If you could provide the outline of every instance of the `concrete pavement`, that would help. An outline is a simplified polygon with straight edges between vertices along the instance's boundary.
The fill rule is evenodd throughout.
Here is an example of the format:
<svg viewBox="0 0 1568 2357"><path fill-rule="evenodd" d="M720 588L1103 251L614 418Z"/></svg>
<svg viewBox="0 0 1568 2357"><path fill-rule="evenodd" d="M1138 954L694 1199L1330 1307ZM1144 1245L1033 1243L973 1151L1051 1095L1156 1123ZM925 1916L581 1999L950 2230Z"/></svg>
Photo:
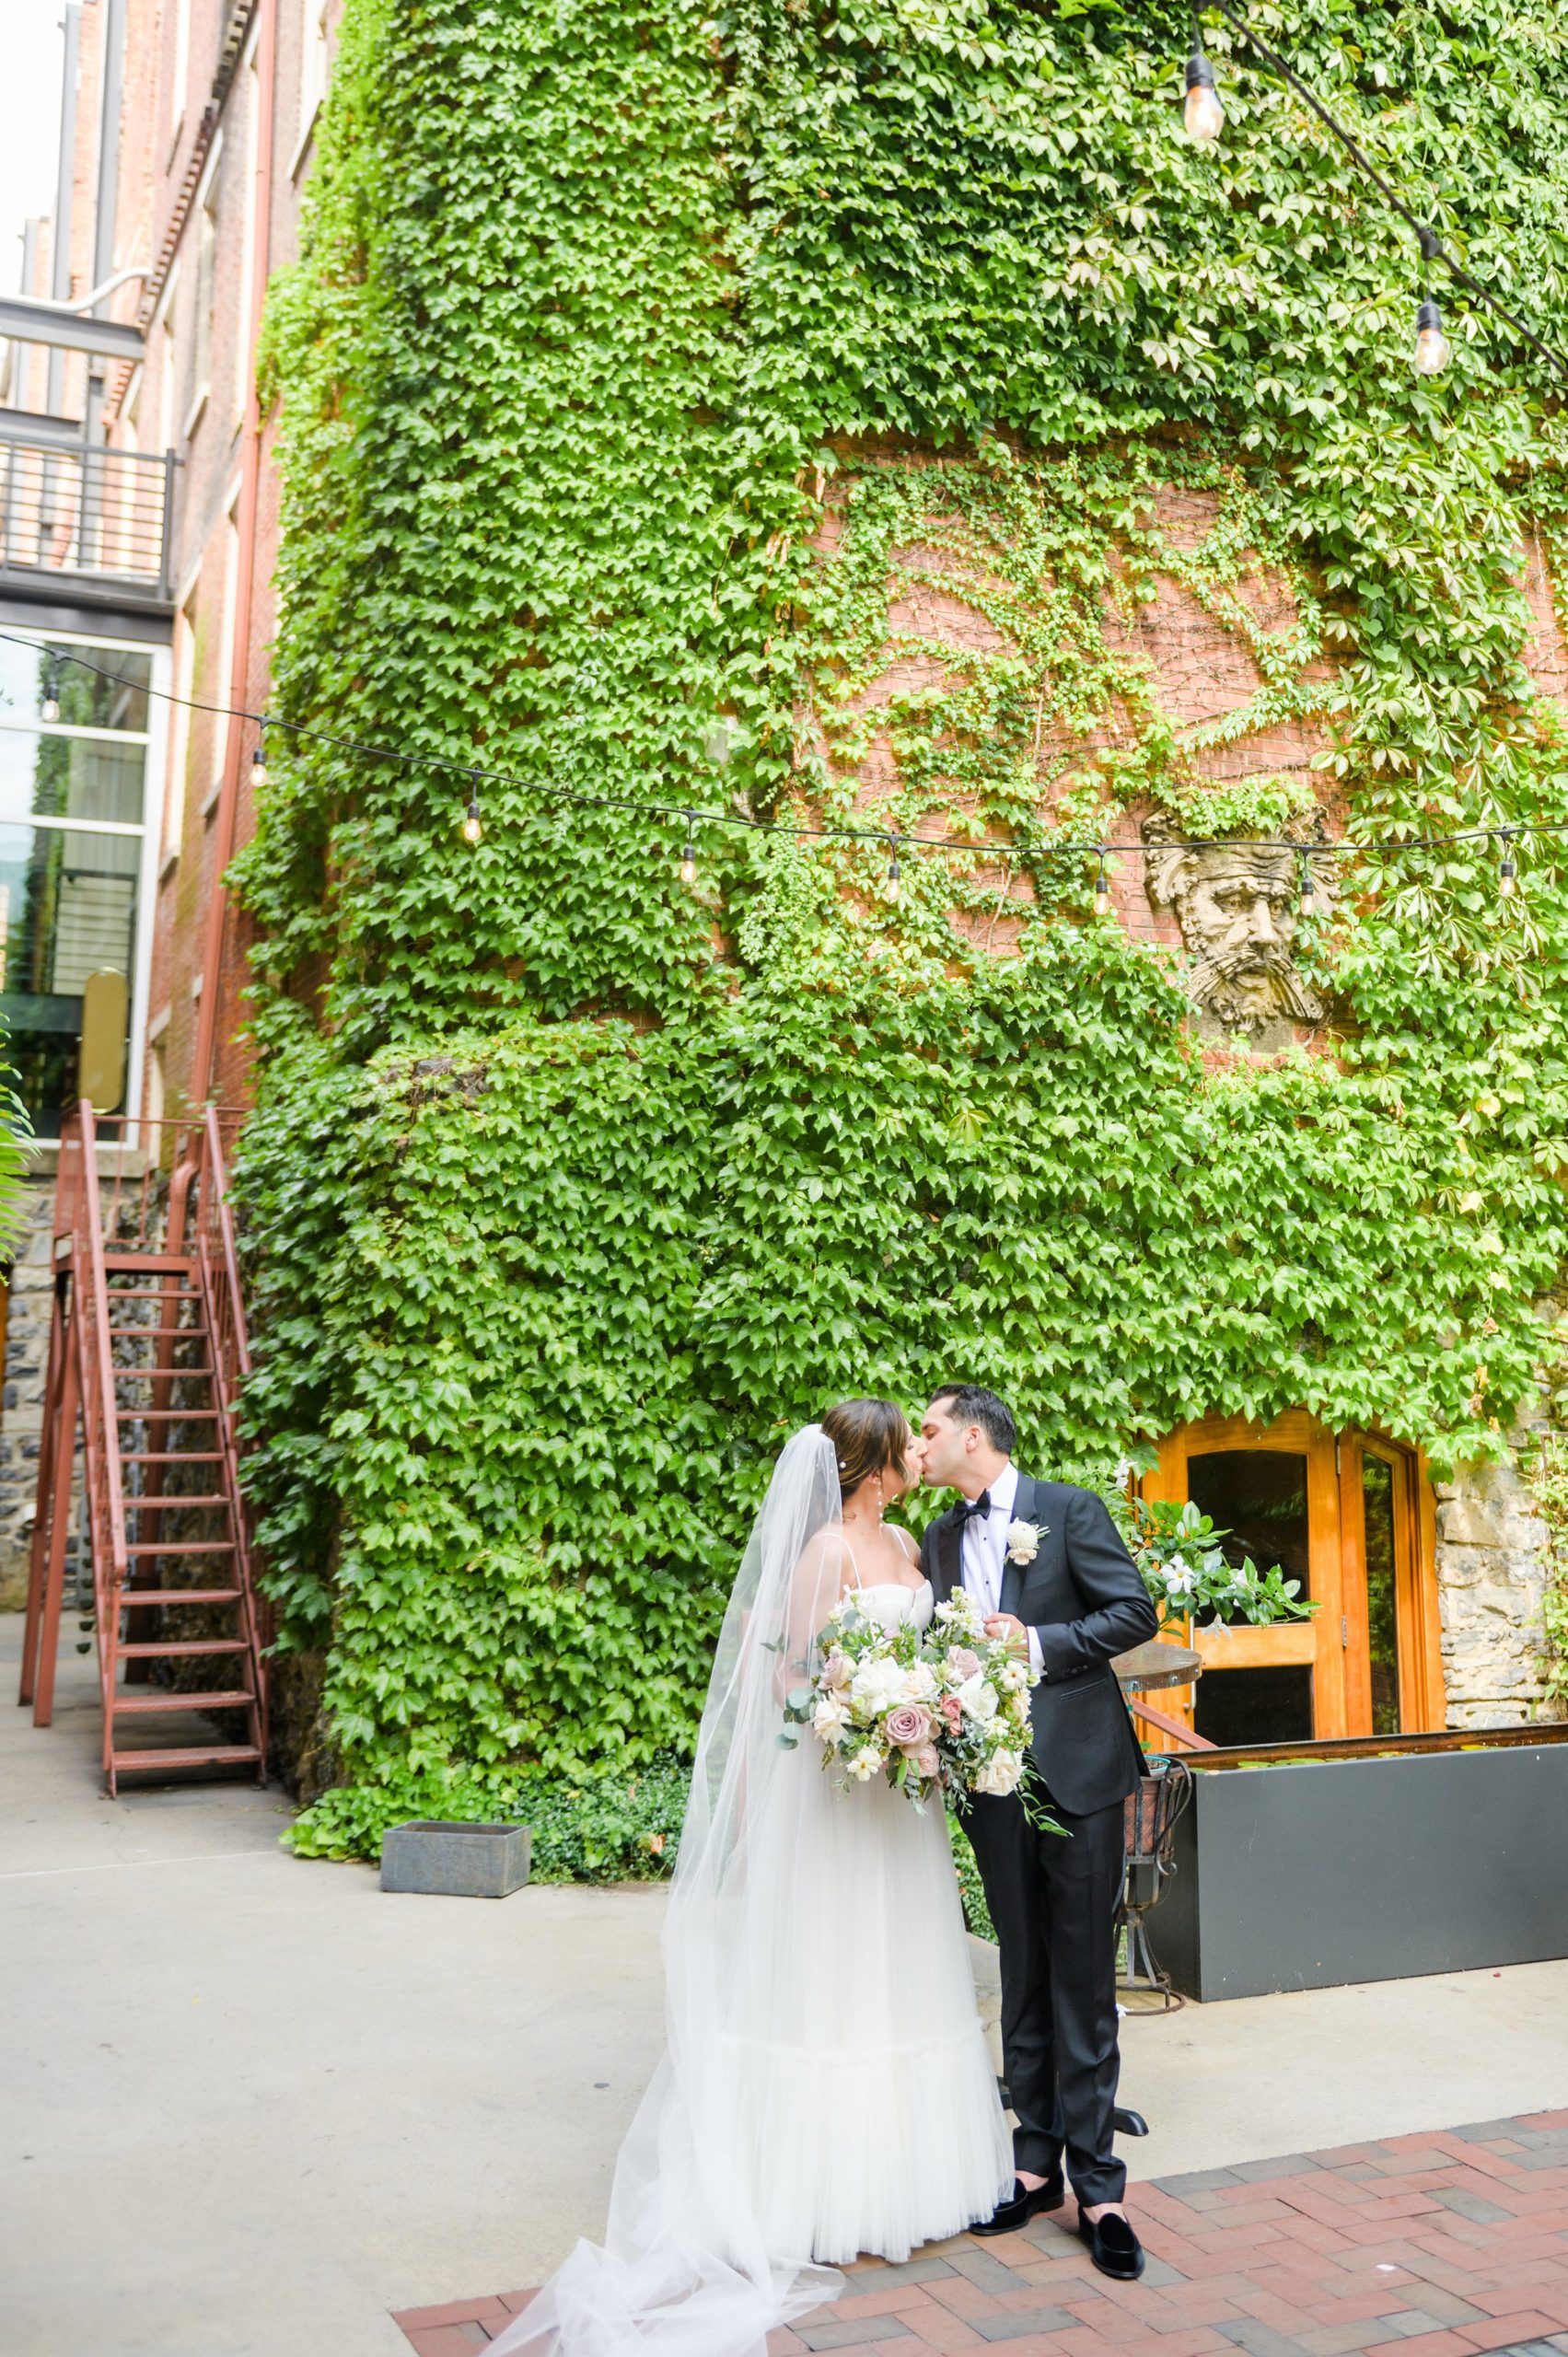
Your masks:
<svg viewBox="0 0 1568 2357"><path fill-rule="evenodd" d="M10 2357L408 2357L387 2312L540 2279L582 2232L598 2232L615 2150L660 2039L657 1888L529 1888L499 1904L381 1895L372 1869L296 1862L276 1846L290 1812L281 1794L235 1786L101 1796L97 1690L90 1658L63 1661L55 1726L40 1732L12 1701L20 1622L7 1620L0 1649L0 1951L6 1980L0 2019L0 2345ZM1127 2024L1123 2094L1155 2121L1156 2134L1126 2150L1135 2174L1146 2177L1568 2104L1568 1964L1197 2007Z"/></svg>

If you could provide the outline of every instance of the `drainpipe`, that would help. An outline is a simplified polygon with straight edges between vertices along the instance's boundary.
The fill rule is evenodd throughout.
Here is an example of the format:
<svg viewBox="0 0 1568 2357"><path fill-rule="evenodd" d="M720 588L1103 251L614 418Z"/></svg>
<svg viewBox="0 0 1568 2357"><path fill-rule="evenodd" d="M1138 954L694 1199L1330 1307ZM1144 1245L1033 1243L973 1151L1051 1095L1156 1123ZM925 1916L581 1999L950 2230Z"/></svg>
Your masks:
<svg viewBox="0 0 1568 2357"><path fill-rule="evenodd" d="M235 710L247 706L256 535L262 449L262 425L256 378L256 357L268 278L273 169L277 0L258 0L256 145L252 191L252 315L247 325L248 383L243 432L241 486L237 516L238 540L234 633L228 702ZM194 1107L211 1098L216 1061L217 1028L227 896L223 878L234 853L242 756L241 729L231 724L213 830L213 872L208 900L196 1037L189 1099Z"/></svg>
<svg viewBox="0 0 1568 2357"><path fill-rule="evenodd" d="M98 291L112 281L119 180L121 115L122 99L125 0L99 0L100 100L90 285L98 298L89 305L96 316L108 317L107 298ZM79 544L83 563L99 562L104 484L101 470L83 458ZM106 377L102 355L89 358L83 430L84 442L91 448L101 444Z"/></svg>
<svg viewBox="0 0 1568 2357"><path fill-rule="evenodd" d="M71 248L75 142L80 61L81 5L74 0L64 9L60 143L53 220L52 224L51 294L62 302L71 295ZM65 354L57 346L49 353L45 410L52 415L64 414Z"/></svg>

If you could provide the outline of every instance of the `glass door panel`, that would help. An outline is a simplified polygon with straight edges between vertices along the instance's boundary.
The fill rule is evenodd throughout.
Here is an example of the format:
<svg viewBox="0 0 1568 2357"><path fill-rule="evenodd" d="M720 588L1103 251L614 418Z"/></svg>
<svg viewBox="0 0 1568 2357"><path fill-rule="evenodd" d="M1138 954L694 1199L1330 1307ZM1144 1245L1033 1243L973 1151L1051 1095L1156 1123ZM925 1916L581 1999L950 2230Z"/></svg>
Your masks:
<svg viewBox="0 0 1568 2357"><path fill-rule="evenodd" d="M1362 1495L1365 1529L1365 1566L1367 1597L1367 1634L1372 1734L1399 1733L1401 1724L1398 1599L1398 1551L1395 1467L1388 1458L1368 1453L1362 1459Z"/></svg>
<svg viewBox="0 0 1568 2357"><path fill-rule="evenodd" d="M1222 1543L1227 1561L1237 1567L1249 1557L1260 1572L1277 1568L1310 1596L1312 1576L1307 1455L1261 1447L1191 1454L1188 1462L1188 1498L1228 1535ZM1196 1689L1194 1729L1212 1742L1226 1747L1310 1740L1315 1731L1312 1663L1250 1658L1226 1666L1226 1647L1245 1648L1249 1657L1278 1643L1272 1631L1205 1643L1205 1672Z"/></svg>

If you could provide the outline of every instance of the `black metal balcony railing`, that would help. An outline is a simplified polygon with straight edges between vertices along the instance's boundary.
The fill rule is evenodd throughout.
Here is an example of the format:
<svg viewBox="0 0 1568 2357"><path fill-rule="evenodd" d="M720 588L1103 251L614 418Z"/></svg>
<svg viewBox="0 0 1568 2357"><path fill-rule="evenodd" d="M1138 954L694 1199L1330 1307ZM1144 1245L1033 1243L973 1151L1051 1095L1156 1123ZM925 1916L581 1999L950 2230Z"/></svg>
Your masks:
<svg viewBox="0 0 1568 2357"><path fill-rule="evenodd" d="M172 596L168 575L169 517L174 461L172 454L145 454L110 447L64 445L0 427L0 588L66 589L93 602L168 603Z"/></svg>

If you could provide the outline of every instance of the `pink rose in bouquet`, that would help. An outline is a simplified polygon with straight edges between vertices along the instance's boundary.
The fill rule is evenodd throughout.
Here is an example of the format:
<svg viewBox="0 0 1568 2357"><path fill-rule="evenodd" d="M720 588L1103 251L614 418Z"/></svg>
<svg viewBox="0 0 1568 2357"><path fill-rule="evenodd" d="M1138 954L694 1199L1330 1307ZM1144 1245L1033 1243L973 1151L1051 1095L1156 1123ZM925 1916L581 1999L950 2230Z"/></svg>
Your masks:
<svg viewBox="0 0 1568 2357"><path fill-rule="evenodd" d="M913 1752L928 1745L932 1725L931 1713L925 1709L916 1704L904 1704L890 1712L884 1722L885 1731L889 1741L905 1752Z"/></svg>

